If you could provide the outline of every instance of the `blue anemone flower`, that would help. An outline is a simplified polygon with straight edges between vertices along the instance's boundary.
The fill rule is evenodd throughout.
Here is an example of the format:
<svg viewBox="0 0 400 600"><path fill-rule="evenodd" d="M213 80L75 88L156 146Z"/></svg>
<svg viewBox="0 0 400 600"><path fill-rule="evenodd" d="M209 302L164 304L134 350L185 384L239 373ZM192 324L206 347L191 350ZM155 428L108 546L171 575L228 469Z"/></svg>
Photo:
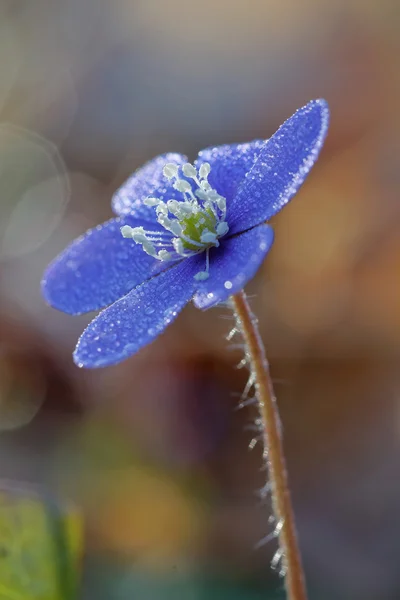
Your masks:
<svg viewBox="0 0 400 600"><path fill-rule="evenodd" d="M289 118L269 140L207 148L201 151L192 166L183 155L171 153L155 158L133 174L114 195L111 206L118 217L94 228L75 241L52 262L45 273L42 285L44 297L49 304L66 313L79 314L104 308L81 335L73 357L77 365L92 368L115 364L130 356L159 335L191 299L197 308L206 309L226 300L229 296L238 292L253 277L273 243L273 230L266 222L290 200L300 187L317 158L327 132L329 113L327 103L320 99L310 102Z"/></svg>

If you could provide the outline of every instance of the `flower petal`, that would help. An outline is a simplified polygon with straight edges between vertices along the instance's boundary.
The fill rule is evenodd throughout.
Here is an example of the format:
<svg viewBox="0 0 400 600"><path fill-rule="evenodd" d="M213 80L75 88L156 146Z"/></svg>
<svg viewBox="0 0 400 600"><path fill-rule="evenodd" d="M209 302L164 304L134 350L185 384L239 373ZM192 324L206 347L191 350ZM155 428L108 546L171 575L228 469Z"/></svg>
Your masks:
<svg viewBox="0 0 400 600"><path fill-rule="evenodd" d="M248 143L216 146L204 149L200 152L196 161L196 166L198 167L205 162L210 163L211 169L208 179L209 183L220 194L228 200L228 215L231 202L235 195L240 184L253 166L259 155L265 143L265 140L256 140Z"/></svg>
<svg viewBox="0 0 400 600"><path fill-rule="evenodd" d="M329 110L326 101L321 99L312 101L292 115L264 145L257 160L238 189L237 193L231 204L228 217L228 221L231 233L236 233L248 229L265 221L277 213L293 196L297 192L317 158L327 132L329 116Z"/></svg>
<svg viewBox="0 0 400 600"><path fill-rule="evenodd" d="M193 262L189 260L185 260L177 265L146 282L100 313L89 325L80 338L74 353L74 360L78 366L90 368L102 367L115 364L125 359L153 340L174 320L178 313L190 299L193 294L194 279Z"/></svg>
<svg viewBox="0 0 400 600"><path fill-rule="evenodd" d="M220 248L210 250L210 265L209 278L197 285L197 290L193 300L197 308L205 309L224 301L230 296L241 290L244 286L255 274L272 245L274 237L273 229L268 225L263 224L235 237L222 241ZM196 257L198 261L200 256Z"/></svg>
<svg viewBox="0 0 400 600"><path fill-rule="evenodd" d="M176 191L172 186L173 182L169 180L164 176L163 171L165 164L172 163L179 165L184 165L187 161L187 157L183 155L175 153L168 153L155 158L133 173L128 179L115 193L112 199L112 209L118 215L131 215L152 222L156 222L156 213L154 209L143 204L143 200L148 197L153 195L161 200L168 199L182 199L182 194Z"/></svg>
<svg viewBox="0 0 400 600"><path fill-rule="evenodd" d="M90 230L84 235L76 240L54 260L46 270L42 283L42 291L47 302L55 308L70 314L80 314L105 307L126 294L139 284L166 268L167 264L154 259L144 252L141 246L122 236L120 229L125 223L133 227L143 225L143 221L127 217L122 219L113 219Z"/></svg>

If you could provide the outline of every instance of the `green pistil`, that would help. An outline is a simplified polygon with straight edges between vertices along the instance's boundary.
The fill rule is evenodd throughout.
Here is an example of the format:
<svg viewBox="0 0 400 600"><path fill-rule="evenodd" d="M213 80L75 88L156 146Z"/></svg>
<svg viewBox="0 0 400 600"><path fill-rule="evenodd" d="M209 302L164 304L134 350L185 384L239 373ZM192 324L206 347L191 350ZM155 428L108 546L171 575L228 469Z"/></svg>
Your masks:
<svg viewBox="0 0 400 600"><path fill-rule="evenodd" d="M201 236L205 230L207 230L214 233L216 230L217 222L216 218L211 209L208 208L186 217L181 220L180 221L183 233L186 237L196 242L201 243ZM183 239L182 240L183 247L188 250L198 251L198 247Z"/></svg>

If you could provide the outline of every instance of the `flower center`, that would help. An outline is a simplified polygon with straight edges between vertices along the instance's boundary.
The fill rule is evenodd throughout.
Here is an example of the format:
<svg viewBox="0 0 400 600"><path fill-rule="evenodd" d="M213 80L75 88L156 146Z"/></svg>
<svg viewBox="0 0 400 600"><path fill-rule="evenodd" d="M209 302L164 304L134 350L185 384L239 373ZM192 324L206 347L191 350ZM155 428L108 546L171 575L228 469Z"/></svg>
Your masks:
<svg viewBox="0 0 400 600"><path fill-rule="evenodd" d="M182 200L171 199L166 202L152 196L144 200L144 204L155 209L158 223L162 226L165 231L147 231L142 227L131 227L126 225L121 228L122 235L141 245L146 253L161 261L175 260L182 257L188 257L206 250L206 268L195 275L195 280L206 280L209 275L209 250L212 246L219 247L219 238L225 236L229 229L226 219L226 199L217 193L207 181L211 166L207 163L203 163L198 170L190 163L184 164L181 169L184 178L180 177L178 164L169 163L164 166L163 173L166 178L174 181L173 187L182 194Z"/></svg>

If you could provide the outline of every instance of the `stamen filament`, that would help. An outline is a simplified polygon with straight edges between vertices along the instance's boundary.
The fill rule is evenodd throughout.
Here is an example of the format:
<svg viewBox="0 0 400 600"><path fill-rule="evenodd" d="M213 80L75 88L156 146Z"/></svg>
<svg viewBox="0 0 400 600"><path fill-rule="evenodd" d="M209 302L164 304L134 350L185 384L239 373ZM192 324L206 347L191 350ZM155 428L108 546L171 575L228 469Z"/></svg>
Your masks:
<svg viewBox="0 0 400 600"><path fill-rule="evenodd" d="M209 276L209 249L220 245L219 239L228 233L229 227L225 220L226 210L226 199L213 189L208 180L211 166L207 163L203 163L198 170L194 165L187 163L180 167L173 163L167 163L162 170L166 178L173 181L172 187L182 194L183 201L172 198L164 201L154 197L148 197L143 201L145 205L155 209L158 224L162 226L165 231L148 231L141 227L131 227L125 224L121 229L122 235L126 238L130 238L136 243L141 245L144 251L158 260L166 261L174 258L186 258L206 250L206 268L194 276L196 280L206 280ZM187 179L181 178L179 174L180 169ZM191 179L193 183L186 180Z"/></svg>

